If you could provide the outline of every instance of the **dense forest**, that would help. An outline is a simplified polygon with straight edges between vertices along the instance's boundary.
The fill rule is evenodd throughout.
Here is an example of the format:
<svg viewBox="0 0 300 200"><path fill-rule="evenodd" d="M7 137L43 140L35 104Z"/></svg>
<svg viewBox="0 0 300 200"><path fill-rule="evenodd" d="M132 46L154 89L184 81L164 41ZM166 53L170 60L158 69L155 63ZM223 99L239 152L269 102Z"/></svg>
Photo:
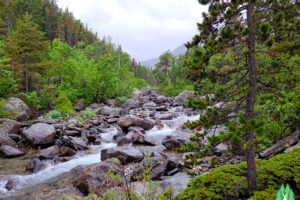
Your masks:
<svg viewBox="0 0 300 200"><path fill-rule="evenodd" d="M129 54L123 51L121 47L114 44L108 38L99 39L98 33L93 33L88 27L78 20L74 18L71 12L59 8L54 0L32 0L28 1L24 0L1 0L0 31L1 35L0 48L0 71L1 75L0 98L6 98L16 93L26 99L30 106L36 109L47 108L59 108L64 112L72 108L72 104L79 99L83 99L86 103L99 102L109 98L114 98L119 97L124 99L132 94L133 88L140 88L149 84L155 85L156 83L151 70L142 66L133 59L131 59ZM57 102L62 102L66 105L61 105Z"/></svg>

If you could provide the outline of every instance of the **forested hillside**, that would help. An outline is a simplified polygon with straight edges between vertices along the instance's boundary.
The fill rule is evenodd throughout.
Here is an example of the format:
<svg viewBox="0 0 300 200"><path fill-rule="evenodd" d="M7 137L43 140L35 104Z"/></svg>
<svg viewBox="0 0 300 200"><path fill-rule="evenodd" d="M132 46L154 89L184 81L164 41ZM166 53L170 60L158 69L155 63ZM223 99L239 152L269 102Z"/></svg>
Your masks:
<svg viewBox="0 0 300 200"><path fill-rule="evenodd" d="M0 94L0 98L6 98L16 93L31 102L30 105L35 109L66 107L61 110L65 111L73 108L71 105L79 99L83 99L86 103L99 102L107 98L114 98L119 97L124 99L132 94L133 88L140 88L150 83L156 84L151 71L137 63L130 55L122 50L121 46L117 46L103 36L103 39L99 39L101 34L94 33L85 25L81 21L74 18L71 12L59 8L54 0L0 0L0 31L1 35L0 48L0 73L1 79ZM62 103L66 105L57 105Z"/></svg>

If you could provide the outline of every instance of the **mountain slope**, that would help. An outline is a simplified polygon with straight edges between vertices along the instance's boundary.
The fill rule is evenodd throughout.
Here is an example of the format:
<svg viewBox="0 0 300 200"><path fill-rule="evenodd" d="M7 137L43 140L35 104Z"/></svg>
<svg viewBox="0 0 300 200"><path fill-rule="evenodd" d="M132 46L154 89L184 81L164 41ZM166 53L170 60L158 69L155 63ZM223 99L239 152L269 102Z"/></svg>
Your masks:
<svg viewBox="0 0 300 200"><path fill-rule="evenodd" d="M155 68L155 63L156 65L159 61L159 58L151 58L153 59L146 60L141 62L142 65L152 68L152 69ZM175 56L177 56L181 54L184 54L186 51L187 50L184 44L181 45L172 51L170 52Z"/></svg>

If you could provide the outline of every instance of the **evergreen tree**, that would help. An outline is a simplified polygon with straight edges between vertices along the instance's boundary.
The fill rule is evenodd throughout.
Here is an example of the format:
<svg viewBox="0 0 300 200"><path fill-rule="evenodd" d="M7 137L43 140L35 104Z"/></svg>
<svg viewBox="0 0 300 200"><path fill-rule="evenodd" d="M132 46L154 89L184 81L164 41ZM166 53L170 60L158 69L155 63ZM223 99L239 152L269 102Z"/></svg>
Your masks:
<svg viewBox="0 0 300 200"><path fill-rule="evenodd" d="M30 88L29 81L30 77L29 76L34 74L34 72L37 72L37 68L42 66L41 60L45 49L48 45L48 41L44 41L44 33L38 30L38 25L33 22L31 16L26 13L21 20L17 20L16 29L9 32L7 38L6 53L7 57L11 59L12 66L16 63L22 68L22 72L25 77L25 90L27 94Z"/></svg>
<svg viewBox="0 0 300 200"><path fill-rule="evenodd" d="M189 77L198 83L197 89L198 93L215 94L214 98L207 96L206 100L194 100L189 103L194 109L199 108L206 109L206 114L200 118L197 122L186 124L190 127L203 127L208 130L214 126L224 123L228 129L228 133L221 133L220 138L229 139L236 144L242 144L243 142L247 157L247 175L249 195L251 195L256 188L256 175L254 133L258 133L262 131L262 123L257 121L254 108L256 100L257 88L257 82L256 43L265 41L266 46L270 46L280 38L275 35L284 35L279 30L291 29L290 37L297 37L297 24L299 24L299 11L295 10L296 5L294 1L278 1L274 0L266 1L253 1L241 0L236 1L198 0L202 5L209 5L209 13L203 13L203 22L198 24L199 34L194 37L192 42L185 45L189 48L194 47L191 58L186 61ZM236 123L229 122L236 117L229 114L232 112L236 114L242 114ZM212 58L219 54L221 60L226 61L219 65ZM218 107L209 108L213 101L224 102ZM216 136L209 139L214 146L216 143ZM290 18L286 19L283 18L289 14ZM206 91L202 88L210 88ZM227 108L232 106L232 110ZM197 140L198 135L194 140Z"/></svg>

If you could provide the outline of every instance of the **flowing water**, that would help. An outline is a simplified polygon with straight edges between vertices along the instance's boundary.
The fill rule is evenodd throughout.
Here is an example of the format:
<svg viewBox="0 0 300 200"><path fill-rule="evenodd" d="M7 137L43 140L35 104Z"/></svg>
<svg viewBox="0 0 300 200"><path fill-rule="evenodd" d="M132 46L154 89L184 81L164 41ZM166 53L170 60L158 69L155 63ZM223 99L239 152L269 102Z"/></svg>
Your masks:
<svg viewBox="0 0 300 200"><path fill-rule="evenodd" d="M113 136L117 131L116 127L108 130L108 132L101 135L103 140L102 144L97 146L91 145L88 152L79 152L75 155L73 159L66 162L55 164L49 161L45 169L37 173L31 174L24 174L20 173L12 175L0 175L0 199L10 197L21 193L27 190L31 191L33 187L34 188L38 188L40 185L56 179L63 175L65 173L70 172L74 168L78 166L85 166L94 164L100 162L100 153L102 149L115 147L116 145L112 139ZM163 121L164 127L160 129L155 127L151 130L146 132L147 135L154 138L158 145L153 147L149 147L143 146L146 150L161 151L165 149L161 144L161 142L165 136L170 135L179 135L184 136L186 133L179 128L185 121L190 120L195 120L199 118L199 116L194 116L188 117L183 115L179 117L172 120L167 120ZM4 187L11 178L16 182L16 186L13 190L9 191Z"/></svg>

